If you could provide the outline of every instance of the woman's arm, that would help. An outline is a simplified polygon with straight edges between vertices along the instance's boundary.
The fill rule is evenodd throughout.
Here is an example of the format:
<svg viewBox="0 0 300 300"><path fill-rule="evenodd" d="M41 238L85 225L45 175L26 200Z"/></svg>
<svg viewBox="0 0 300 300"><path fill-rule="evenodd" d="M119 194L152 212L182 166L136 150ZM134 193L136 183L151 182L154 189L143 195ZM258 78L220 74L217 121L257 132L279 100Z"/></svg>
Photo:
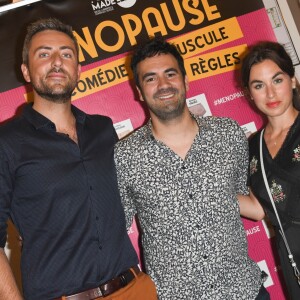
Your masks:
<svg viewBox="0 0 300 300"><path fill-rule="evenodd" d="M257 199L253 194L251 190L249 195L244 195L238 194L237 196L239 204L240 210L240 215L247 218L258 221L263 219L265 217L265 213L263 208Z"/></svg>

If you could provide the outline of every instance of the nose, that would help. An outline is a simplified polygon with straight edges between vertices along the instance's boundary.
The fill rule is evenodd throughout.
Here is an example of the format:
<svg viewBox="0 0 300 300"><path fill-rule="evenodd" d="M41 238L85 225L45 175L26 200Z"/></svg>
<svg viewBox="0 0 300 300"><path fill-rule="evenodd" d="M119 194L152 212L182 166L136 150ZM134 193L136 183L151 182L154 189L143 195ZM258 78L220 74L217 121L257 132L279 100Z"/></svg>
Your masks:
<svg viewBox="0 0 300 300"><path fill-rule="evenodd" d="M160 78L159 76L158 83L159 88L165 88L170 86L170 82L169 82L168 78L164 77L166 76L161 76Z"/></svg>
<svg viewBox="0 0 300 300"><path fill-rule="evenodd" d="M63 62L62 63L62 59L59 53L54 53L53 55L52 66L55 67L61 67Z"/></svg>
<svg viewBox="0 0 300 300"><path fill-rule="evenodd" d="M266 90L267 92L267 97L271 99L272 98L273 98L275 94L274 87L272 85L268 85Z"/></svg>

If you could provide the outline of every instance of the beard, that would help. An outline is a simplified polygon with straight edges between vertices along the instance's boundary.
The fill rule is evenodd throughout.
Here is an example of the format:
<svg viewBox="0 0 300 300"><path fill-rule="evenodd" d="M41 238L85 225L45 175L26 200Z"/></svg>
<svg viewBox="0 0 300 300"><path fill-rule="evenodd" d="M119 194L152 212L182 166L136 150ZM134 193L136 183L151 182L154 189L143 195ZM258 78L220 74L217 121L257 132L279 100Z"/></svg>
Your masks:
<svg viewBox="0 0 300 300"><path fill-rule="evenodd" d="M75 89L77 82L77 78L71 77L67 72L62 69L56 70L58 69L51 69L48 73L46 77L47 77L49 73L54 73L52 72L60 73L58 72L65 74L69 80L68 81L65 85L64 85L60 83L55 83L51 85L47 83L45 79L40 79L37 81L32 81L31 83L34 90L39 96L51 102L60 104L68 102L71 98L74 89Z"/></svg>
<svg viewBox="0 0 300 300"><path fill-rule="evenodd" d="M172 88L168 88L166 89L162 89L156 92L153 96L154 99L158 99L155 101L160 101L159 96L164 94L173 93L178 96L178 101L174 102L174 101L168 104L166 103L164 107L159 106L151 104L149 101L146 101L148 108L156 117L162 121L169 121L178 117L182 115L186 105L186 95L185 97L186 92L185 90L180 94L178 89ZM143 98L146 99L144 95L143 94Z"/></svg>

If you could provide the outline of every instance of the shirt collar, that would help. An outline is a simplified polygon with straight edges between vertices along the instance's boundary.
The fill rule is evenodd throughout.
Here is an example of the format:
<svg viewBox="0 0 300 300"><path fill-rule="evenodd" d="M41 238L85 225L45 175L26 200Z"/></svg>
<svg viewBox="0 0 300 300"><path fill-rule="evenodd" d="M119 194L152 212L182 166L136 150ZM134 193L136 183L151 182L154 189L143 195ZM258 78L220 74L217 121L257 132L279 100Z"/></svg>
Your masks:
<svg viewBox="0 0 300 300"><path fill-rule="evenodd" d="M23 116L37 129L45 128L49 127L53 127L54 123L44 116L32 108L33 104L34 103L30 103L25 106L23 112ZM80 110L76 107L72 105L71 108L76 120L76 122L83 124L84 123L86 118L86 114L82 111Z"/></svg>
<svg viewBox="0 0 300 300"><path fill-rule="evenodd" d="M192 117L193 118L194 118L198 125L199 128L199 132L202 129L206 128L206 129L210 127L210 125L206 122L205 117L193 115L194 114L190 113ZM155 139L152 132L152 123L151 118L150 118L147 123L145 127L146 132L145 133L147 138L154 140Z"/></svg>

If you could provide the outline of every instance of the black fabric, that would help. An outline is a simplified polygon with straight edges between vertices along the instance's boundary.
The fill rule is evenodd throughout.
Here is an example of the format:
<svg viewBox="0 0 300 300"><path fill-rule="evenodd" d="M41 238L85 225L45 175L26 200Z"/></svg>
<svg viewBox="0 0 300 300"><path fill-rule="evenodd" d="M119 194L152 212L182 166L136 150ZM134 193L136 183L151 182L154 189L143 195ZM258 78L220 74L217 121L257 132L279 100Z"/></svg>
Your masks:
<svg viewBox="0 0 300 300"><path fill-rule="evenodd" d="M263 285L262 285L259 291L259 293L255 300L269 300L271 299L269 294L268 292Z"/></svg>
<svg viewBox="0 0 300 300"><path fill-rule="evenodd" d="M299 115L290 129L282 146L274 158L272 158L268 150L263 140L263 152L266 174L273 198L290 247L299 268L300 264L300 172L300 118ZM300 299L300 288L293 273L293 270L289 262L287 251L283 241L278 231L279 225L267 193L262 176L259 157L259 141L260 131L250 140L250 152L249 183L254 193L263 206L276 232L276 243L287 288L290 295L291 299Z"/></svg>
<svg viewBox="0 0 300 300"><path fill-rule="evenodd" d="M28 105L21 116L0 127L0 246L4 248L6 239L6 225L8 218L12 219L23 239L22 260L22 274L25 299L51 299L64 295L72 294L98 286L139 262L126 230L123 208L120 201L113 158L114 144L118 140L111 121L107 116L87 115L73 106L72 109L76 119L77 130L79 145L72 141L67 135L56 132L55 125L49 120L35 111Z"/></svg>

